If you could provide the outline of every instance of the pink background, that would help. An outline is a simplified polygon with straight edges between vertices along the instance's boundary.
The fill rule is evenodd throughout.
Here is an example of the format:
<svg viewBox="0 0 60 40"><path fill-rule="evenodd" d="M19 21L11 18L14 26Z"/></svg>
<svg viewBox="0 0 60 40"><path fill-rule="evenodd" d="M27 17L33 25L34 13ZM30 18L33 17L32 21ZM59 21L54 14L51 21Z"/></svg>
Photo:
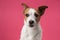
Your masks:
<svg viewBox="0 0 60 40"><path fill-rule="evenodd" d="M42 40L60 40L60 0L0 0L0 40L19 40L20 32L23 25L24 16L23 13L23 6L22 8L21 3L27 3L25 4L29 5L29 7L37 8L39 6L43 5L47 5L48 7L48 9L46 9L45 13L42 17L40 23L41 21L42 30L43 28L43 33Z"/></svg>

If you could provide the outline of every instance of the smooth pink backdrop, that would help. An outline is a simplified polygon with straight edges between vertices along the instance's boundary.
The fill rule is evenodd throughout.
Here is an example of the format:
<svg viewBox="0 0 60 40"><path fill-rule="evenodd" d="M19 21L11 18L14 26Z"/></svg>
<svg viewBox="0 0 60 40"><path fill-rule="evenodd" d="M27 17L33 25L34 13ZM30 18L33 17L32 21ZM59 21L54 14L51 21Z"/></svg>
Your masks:
<svg viewBox="0 0 60 40"><path fill-rule="evenodd" d="M40 23L41 21L42 30L43 28L43 33L42 40L60 40L60 0L0 0L0 40L19 40L19 38L22 26L23 26L24 17L23 12L23 6L22 8L21 3L27 3L25 4L29 5L29 7L37 8L39 6L43 5L47 5L48 7L48 9L46 9L45 13L42 17Z"/></svg>

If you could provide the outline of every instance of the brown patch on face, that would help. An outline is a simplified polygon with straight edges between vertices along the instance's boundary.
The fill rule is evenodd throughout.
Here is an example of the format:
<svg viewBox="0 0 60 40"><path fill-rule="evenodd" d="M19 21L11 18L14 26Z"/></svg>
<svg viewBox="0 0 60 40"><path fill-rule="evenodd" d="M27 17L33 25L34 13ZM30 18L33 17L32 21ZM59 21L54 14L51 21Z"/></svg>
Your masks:
<svg viewBox="0 0 60 40"><path fill-rule="evenodd" d="M37 24L38 23L40 19L40 17L39 15L36 19Z"/></svg>
<svg viewBox="0 0 60 40"><path fill-rule="evenodd" d="M36 14L37 15L36 20L37 24L39 22L40 18L40 14L37 12L39 11L35 9L36 11L35 15Z"/></svg>
<svg viewBox="0 0 60 40"><path fill-rule="evenodd" d="M40 19L40 15L39 14L37 18L36 16L36 22L38 23Z"/></svg>
<svg viewBox="0 0 60 40"><path fill-rule="evenodd" d="M25 14L24 19L26 20L27 19L26 14L28 14L29 8L28 8L24 10L24 16Z"/></svg>

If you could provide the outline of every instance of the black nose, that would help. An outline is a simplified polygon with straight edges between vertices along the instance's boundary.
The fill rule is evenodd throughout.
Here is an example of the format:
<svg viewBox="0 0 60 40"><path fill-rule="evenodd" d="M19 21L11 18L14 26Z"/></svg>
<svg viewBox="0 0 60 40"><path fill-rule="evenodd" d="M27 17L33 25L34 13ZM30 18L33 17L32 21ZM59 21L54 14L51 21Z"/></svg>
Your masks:
<svg viewBox="0 0 60 40"><path fill-rule="evenodd" d="M35 22L31 20L30 19L29 24L33 24Z"/></svg>

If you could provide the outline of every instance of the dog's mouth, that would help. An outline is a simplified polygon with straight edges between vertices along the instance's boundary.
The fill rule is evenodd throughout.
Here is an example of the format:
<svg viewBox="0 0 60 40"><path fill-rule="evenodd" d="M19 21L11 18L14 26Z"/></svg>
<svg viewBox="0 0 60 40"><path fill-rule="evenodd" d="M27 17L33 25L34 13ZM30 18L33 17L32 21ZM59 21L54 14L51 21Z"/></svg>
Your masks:
<svg viewBox="0 0 60 40"><path fill-rule="evenodd" d="M35 26L31 24L28 26L32 27Z"/></svg>

